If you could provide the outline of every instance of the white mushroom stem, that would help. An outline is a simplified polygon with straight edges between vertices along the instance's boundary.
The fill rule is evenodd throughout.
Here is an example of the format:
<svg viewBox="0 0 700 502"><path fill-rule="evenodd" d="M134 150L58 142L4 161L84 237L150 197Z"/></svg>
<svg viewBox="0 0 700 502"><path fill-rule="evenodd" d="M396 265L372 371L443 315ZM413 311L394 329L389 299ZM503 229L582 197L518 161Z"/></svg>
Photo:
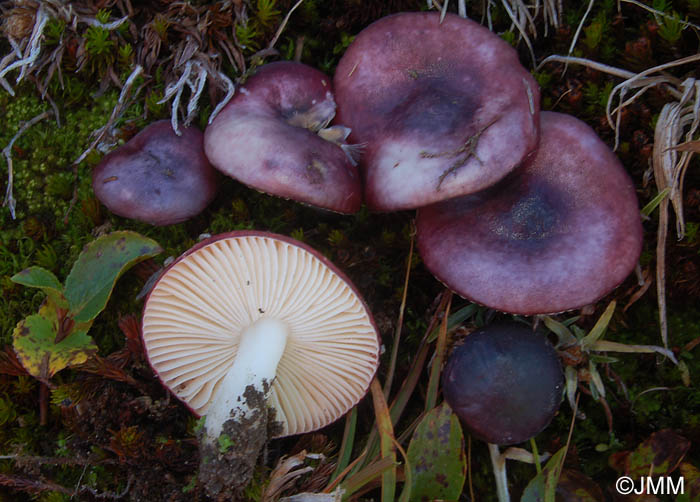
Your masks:
<svg viewBox="0 0 700 502"><path fill-rule="evenodd" d="M508 487L508 483L506 471L506 459L501 454L497 445L489 443L487 442L492 465L497 488L498 502L510 502L510 497Z"/></svg>
<svg viewBox="0 0 700 502"><path fill-rule="evenodd" d="M205 428L207 438L215 442L221 434L224 423L232 417L241 417L254 410L250 410L244 397L245 390L251 385L255 391L264 393L266 399L269 392L269 385L274 380L278 364L284 351L288 336L288 326L282 321L271 318L261 318L245 329L242 333L235 362L222 381L209 409L206 414ZM267 390L264 382L268 384Z"/></svg>

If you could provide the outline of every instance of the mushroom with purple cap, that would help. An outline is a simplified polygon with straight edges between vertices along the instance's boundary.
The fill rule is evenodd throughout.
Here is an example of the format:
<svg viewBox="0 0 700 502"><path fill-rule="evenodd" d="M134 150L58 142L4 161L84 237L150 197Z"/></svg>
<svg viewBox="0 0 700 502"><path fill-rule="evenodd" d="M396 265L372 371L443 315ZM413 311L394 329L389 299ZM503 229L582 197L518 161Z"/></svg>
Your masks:
<svg viewBox="0 0 700 502"><path fill-rule="evenodd" d="M315 68L296 62L275 62L260 67L205 130L205 151L212 164L222 172L257 190L339 213L352 213L358 211L362 202L361 180L354 161L354 148L345 142L350 130L340 125L328 127L337 112L330 79Z"/></svg>
<svg viewBox="0 0 700 502"><path fill-rule="evenodd" d="M476 437L488 443L498 488L499 502L509 501L504 461L500 457L497 445L510 445L525 441L535 436L549 425L562 400L564 385L564 376L559 358L556 352L543 336L533 333L525 326L513 323L493 324L469 334L450 356L442 374L442 387L445 400L469 431Z"/></svg>
<svg viewBox="0 0 700 502"><path fill-rule="evenodd" d="M92 185L96 196L109 210L118 215L156 225L169 225L184 221L200 213L213 199L217 192L219 175L204 155L202 132L193 127L181 128L181 135L174 134L169 121L163 120L150 124L118 149L106 155L94 169L92 175Z"/></svg>
<svg viewBox="0 0 700 502"><path fill-rule="evenodd" d="M264 232L240 231L215 236L198 244L169 266L152 289L144 307L142 333L148 360L162 382L195 413L206 416L202 433L202 461L199 478L211 495L235 496L249 481L260 450L269 437L279 437L317 430L341 417L364 396L378 366L379 338L371 313L348 278L316 250L287 237Z"/></svg>
<svg viewBox="0 0 700 502"><path fill-rule="evenodd" d="M417 217L417 246L426 267L440 280L460 295L473 301L504 312L529 315L561 312L591 304L610 292L624 280L634 268L642 249L642 227L634 186L617 157L589 126L572 116L544 111L541 116L541 141L535 156L501 182L479 193L455 198L418 209Z"/></svg>
<svg viewBox="0 0 700 502"><path fill-rule="evenodd" d="M369 209L383 211L415 208L460 195L475 192L495 183L517 166L536 148L538 135L539 87L528 71L520 65L516 51L499 37L475 22L448 13L442 21L439 13L410 12L387 16L375 22L358 34L339 62L334 79L335 94L338 105L338 121L351 128L350 140L363 145L362 167L365 180L365 199Z"/></svg>

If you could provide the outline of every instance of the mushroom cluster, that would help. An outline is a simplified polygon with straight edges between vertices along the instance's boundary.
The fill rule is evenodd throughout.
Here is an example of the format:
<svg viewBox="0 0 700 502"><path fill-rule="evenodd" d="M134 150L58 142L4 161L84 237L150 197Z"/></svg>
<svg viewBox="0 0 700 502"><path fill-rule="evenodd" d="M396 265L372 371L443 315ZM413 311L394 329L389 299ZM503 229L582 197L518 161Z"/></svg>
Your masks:
<svg viewBox="0 0 700 502"><path fill-rule="evenodd" d="M363 201L374 211L417 209L417 246L427 268L441 281L465 298L505 312L530 315L571 310L596 301L620 284L633 268L641 252L642 230L633 183L616 157L588 126L573 117L540 110L539 88L510 45L475 22L449 14L413 12L381 18L357 35L340 61L333 82L320 71L300 63L280 62L263 65L239 90L203 133L189 128L178 138L165 122L155 123L105 159L93 172L94 193L115 213L161 225L179 222L202 210L215 194L216 178L214 168L257 190L339 213L356 213ZM205 416L201 477L212 495L231 497L249 481L258 452L265 439L311 431L339 418L364 395L378 365L379 340L370 312L346 277L316 251L291 239L262 232L235 232L207 239L174 262L158 280L148 298L143 314L143 339L152 368L171 391L196 413ZM499 334L469 336L476 352L455 351L443 378L446 399L457 412L472 410L474 402L500 407L504 399L478 393L462 400L453 391L454 381L474 378L467 373L481 370L479 351L493 353L511 377L524 370L509 352L513 343L530 352L533 338L510 326ZM476 434L491 442L518 442L542 429L551 418L561 394L561 370L546 345L535 371L549 371L551 386L524 389L517 399L540 400L546 416L520 422L509 415L503 420L517 429L492 434L474 425ZM239 443L231 450L220 438L233 437ZM501 421L478 418L491 427ZM135 202L152 206L134 211Z"/></svg>
<svg viewBox="0 0 700 502"><path fill-rule="evenodd" d="M374 22L357 36L338 65L334 80L339 119L352 130L349 140L364 144L364 155L360 164L364 175L366 201L371 210L417 209L417 245L425 265L440 281L465 298L504 312L529 315L560 312L593 303L617 287L633 269L641 252L642 229L633 183L616 157L590 127L573 117L551 112L539 113L539 86L519 63L515 50L493 33L474 22L448 13L443 20L434 13L400 13Z"/></svg>

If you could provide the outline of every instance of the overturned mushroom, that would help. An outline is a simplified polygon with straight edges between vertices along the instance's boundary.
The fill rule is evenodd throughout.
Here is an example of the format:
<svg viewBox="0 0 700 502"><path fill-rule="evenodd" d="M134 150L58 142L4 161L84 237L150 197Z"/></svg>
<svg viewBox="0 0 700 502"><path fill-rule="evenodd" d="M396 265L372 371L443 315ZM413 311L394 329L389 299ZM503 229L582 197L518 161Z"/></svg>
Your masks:
<svg viewBox="0 0 700 502"><path fill-rule="evenodd" d="M348 279L318 252L287 237L262 232L242 231L216 236L197 245L168 268L155 285L146 303L143 318L143 339L149 361L164 384L196 413L206 417L202 440L203 448L200 478L210 493L226 493L231 497L249 481L260 449L269 436L278 437L312 431L333 422L354 406L365 393L378 365L379 343L376 328L369 311ZM222 437L225 445L236 443L234 448L221 450ZM273 411L268 418L268 407Z"/></svg>
<svg viewBox="0 0 700 502"><path fill-rule="evenodd" d="M249 186L264 192L341 213L351 213L359 210L362 200L361 180L355 166L352 147L344 142L350 130L341 126L328 127L335 114L336 107L329 78L314 68L299 63L287 62L265 64L245 84L205 131L205 149L208 157L217 169Z"/></svg>
<svg viewBox="0 0 700 502"><path fill-rule="evenodd" d="M564 382L563 373L559 359L555 351L543 336L531 332L527 327L513 323L492 325L471 333L452 353L442 375L442 382L445 399L453 410L476 437L490 443L505 445L520 443L533 437L547 426L561 403Z"/></svg>
<svg viewBox="0 0 700 502"><path fill-rule="evenodd" d="M559 358L554 349L543 336L532 332L526 327L512 322L488 326L472 333L451 353L442 375L442 384L445 400L469 431L476 437L488 443L496 482L499 502L509 502L505 462L498 450L498 445L509 445L519 443L533 437L548 426L563 400L564 376Z"/></svg>
<svg viewBox="0 0 700 502"><path fill-rule="evenodd" d="M163 120L150 124L120 148L106 155L92 172L92 185L97 198L115 214L155 225L168 225L184 221L200 213L214 198L218 185L218 174L205 157L203 147L203 134L194 127L182 128L180 137L174 133L168 121Z"/></svg>
<svg viewBox="0 0 700 502"><path fill-rule="evenodd" d="M413 13L391 15L375 22L359 33L339 62L334 79L339 121L352 129L351 140L365 145L361 165L364 170L366 202L371 209L384 211L414 208L485 188L501 179L535 149L538 135L539 89L529 72L520 65L515 50L497 36L475 22L448 13L441 23L439 13Z"/></svg>
<svg viewBox="0 0 700 502"><path fill-rule="evenodd" d="M419 209L417 217L417 244L425 264L435 276L459 294L471 300L501 311L527 315L558 312L581 307L594 302L610 292L626 278L633 269L641 252L642 226L633 183L612 151L600 140L592 129L576 118L558 113L542 112L541 142L536 155L521 168L493 187L476 194L460 197Z"/></svg>

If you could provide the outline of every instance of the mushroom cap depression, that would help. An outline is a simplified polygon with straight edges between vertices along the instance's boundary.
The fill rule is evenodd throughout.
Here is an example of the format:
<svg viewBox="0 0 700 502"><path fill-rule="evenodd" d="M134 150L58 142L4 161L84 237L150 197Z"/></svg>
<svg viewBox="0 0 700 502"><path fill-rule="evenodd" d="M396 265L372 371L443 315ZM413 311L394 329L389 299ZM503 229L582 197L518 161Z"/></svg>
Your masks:
<svg viewBox="0 0 700 502"><path fill-rule="evenodd" d="M96 196L109 210L118 215L156 225L169 225L184 221L200 213L213 199L217 191L219 175L204 155L202 132L193 127L181 127L181 136L174 134L169 121L163 120L149 125L125 144L106 155L93 171L92 184Z"/></svg>
<svg viewBox="0 0 700 502"><path fill-rule="evenodd" d="M265 232L240 231L215 236L198 244L169 267L154 286L144 308L142 331L144 344L151 365L164 384L196 414L205 415L223 379L236 357L241 332L260 319L267 318L284 323L290 332L267 402L276 411L275 420L282 424L281 436L303 433L323 427L342 416L364 396L378 366L379 338L370 312L347 277L318 252L290 238Z"/></svg>
<svg viewBox="0 0 700 502"><path fill-rule="evenodd" d="M521 168L493 187L479 193L442 202L417 210L417 246L426 267L440 280L457 293L473 301L501 311L527 315L558 312L581 307L596 301L617 287L634 268L641 252L642 242L641 220L633 183L616 156L585 123L571 116L544 111L541 116L541 141L536 155Z"/></svg>
<svg viewBox="0 0 700 502"><path fill-rule="evenodd" d="M205 131L205 148L208 158L217 169L251 187L264 192L341 213L358 212L362 202L361 180L357 169L338 142L327 140L317 133L324 130L335 114L336 106L332 92L331 79L316 69L300 63L288 62L277 62L262 66L239 90L235 97L227 104Z"/></svg>
<svg viewBox="0 0 700 502"><path fill-rule="evenodd" d="M386 211L420 207L437 201L480 190L500 180L536 148L538 135L539 87L528 71L520 65L516 51L497 36L475 22L448 13L440 24L440 14L411 12L388 16L375 22L358 34L339 62L334 78L335 94L338 105L337 121L352 129L351 140L364 146L361 164L364 170L366 202L370 209Z"/></svg>
<svg viewBox="0 0 700 502"><path fill-rule="evenodd" d="M531 332L527 327L513 323L492 325L469 334L461 345L456 348L450 356L442 375L443 394L448 404L475 436L489 443L501 445L508 445L523 442L534 436L547 427L560 405L564 386L564 377L560 361L555 351L543 336Z"/></svg>

